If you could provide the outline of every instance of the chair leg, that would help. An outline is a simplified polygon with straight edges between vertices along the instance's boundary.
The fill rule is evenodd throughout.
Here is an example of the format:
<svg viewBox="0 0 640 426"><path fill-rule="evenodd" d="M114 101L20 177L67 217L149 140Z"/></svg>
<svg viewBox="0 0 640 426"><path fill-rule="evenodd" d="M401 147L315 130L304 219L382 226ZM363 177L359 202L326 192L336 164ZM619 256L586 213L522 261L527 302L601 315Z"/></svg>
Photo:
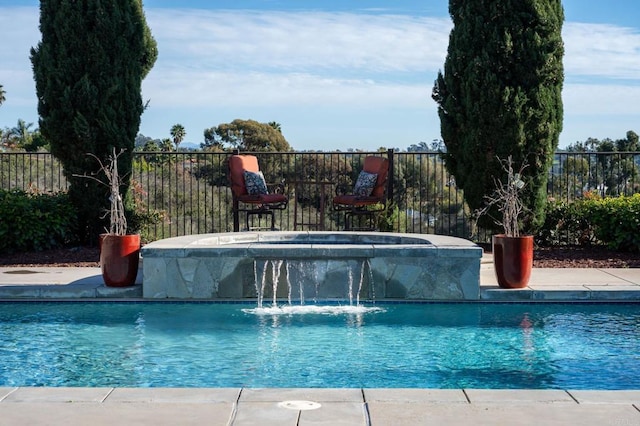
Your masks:
<svg viewBox="0 0 640 426"><path fill-rule="evenodd" d="M345 213L345 231L375 231L377 228L374 221L375 217L375 212L364 211L362 212L355 212L349 211ZM365 218L368 222L368 226L365 227L361 226L354 226L352 221L356 218Z"/></svg>
<svg viewBox="0 0 640 426"><path fill-rule="evenodd" d="M247 212L246 215L246 225L247 231L251 231L250 222L250 216L258 215L258 218L261 219L262 215L266 215L270 217L271 224L270 225L270 230L274 231L276 230L275 225L275 223L274 212L270 210L262 210L264 211L251 212Z"/></svg>

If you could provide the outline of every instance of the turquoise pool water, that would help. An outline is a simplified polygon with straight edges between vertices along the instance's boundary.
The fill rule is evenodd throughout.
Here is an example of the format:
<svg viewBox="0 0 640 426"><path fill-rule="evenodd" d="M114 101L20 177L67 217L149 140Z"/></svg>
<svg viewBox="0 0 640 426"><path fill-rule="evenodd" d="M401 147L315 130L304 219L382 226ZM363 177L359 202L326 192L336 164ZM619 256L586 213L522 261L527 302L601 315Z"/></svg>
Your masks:
<svg viewBox="0 0 640 426"><path fill-rule="evenodd" d="M110 303L6 303L0 304L0 386L228 387L503 388L558 389L640 389L640 304L378 304L362 308L307 306L303 308L257 310L250 304Z"/></svg>

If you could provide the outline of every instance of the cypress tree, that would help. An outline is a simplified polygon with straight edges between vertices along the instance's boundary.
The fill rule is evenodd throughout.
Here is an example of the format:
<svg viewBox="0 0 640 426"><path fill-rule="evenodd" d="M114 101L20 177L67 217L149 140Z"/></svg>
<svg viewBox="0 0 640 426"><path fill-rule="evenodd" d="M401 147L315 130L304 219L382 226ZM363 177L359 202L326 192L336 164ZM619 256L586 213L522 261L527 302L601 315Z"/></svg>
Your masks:
<svg viewBox="0 0 640 426"><path fill-rule="evenodd" d="M561 94L564 77L562 61L564 50L561 32L564 16L561 0L449 0L449 10L454 26L450 34L448 50L443 72L439 72L434 85L432 97L437 102L443 140L446 146L445 164L449 172L455 176L457 186L464 190L465 199L472 210L483 208L485 195L493 193L496 179L506 182L505 173L499 162L511 155L517 169L524 163L528 164L523 176L526 186L523 196L524 205L532 212L524 228L531 230L543 222L547 177L562 128L563 109ZM493 221L485 220L483 226L491 226Z"/></svg>
<svg viewBox="0 0 640 426"><path fill-rule="evenodd" d="M69 194L79 213L79 237L84 241L97 236L104 228L104 213L108 203L108 188L88 179L76 175L98 174L99 164L86 153L91 153L104 162L115 147L118 152L123 148L127 151L119 158L119 175L126 176L121 193L126 193L132 164L132 154L144 107L141 94L141 82L151 69L157 57L157 46L146 23L141 0L84 0L80 1L62 0L41 0L40 5L40 29L42 37L37 46L31 49L31 57L37 93L40 131L50 143L52 154L62 162L65 176L70 183Z"/></svg>

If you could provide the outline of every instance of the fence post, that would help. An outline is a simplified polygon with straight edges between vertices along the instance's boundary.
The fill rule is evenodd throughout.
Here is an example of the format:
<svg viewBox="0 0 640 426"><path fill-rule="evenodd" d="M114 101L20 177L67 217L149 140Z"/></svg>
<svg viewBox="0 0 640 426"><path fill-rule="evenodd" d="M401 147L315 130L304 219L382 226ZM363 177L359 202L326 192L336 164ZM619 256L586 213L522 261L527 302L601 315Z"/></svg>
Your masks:
<svg viewBox="0 0 640 426"><path fill-rule="evenodd" d="M388 149L387 154L389 162L389 167L387 179L387 199L393 201L393 192L394 184L393 186L394 170L394 149Z"/></svg>
<svg viewBox="0 0 640 426"><path fill-rule="evenodd" d="M232 194L232 200L233 198L232 205L233 227L234 232L239 232L240 228L239 223L239 203L236 197L233 193L233 188L231 188ZM238 149L234 149L232 152L232 155L238 155L240 154ZM228 175L227 176L229 180L229 184L231 183L229 175L230 173L230 168L229 165L227 171Z"/></svg>

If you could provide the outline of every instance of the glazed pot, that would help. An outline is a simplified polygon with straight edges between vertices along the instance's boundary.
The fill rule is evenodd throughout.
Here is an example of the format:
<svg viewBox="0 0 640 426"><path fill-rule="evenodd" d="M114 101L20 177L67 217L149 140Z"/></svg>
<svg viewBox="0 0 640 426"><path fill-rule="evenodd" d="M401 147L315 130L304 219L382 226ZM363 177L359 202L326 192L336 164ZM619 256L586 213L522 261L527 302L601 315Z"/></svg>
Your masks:
<svg viewBox="0 0 640 426"><path fill-rule="evenodd" d="M502 234L492 236L492 248L495 271L499 286L503 288L513 289L526 287L530 278L533 264L533 236L508 237Z"/></svg>
<svg viewBox="0 0 640 426"><path fill-rule="evenodd" d="M139 263L140 245L140 234L128 235L101 234L100 237L100 265L103 278L106 285L112 287L124 287L134 285L137 277Z"/></svg>

